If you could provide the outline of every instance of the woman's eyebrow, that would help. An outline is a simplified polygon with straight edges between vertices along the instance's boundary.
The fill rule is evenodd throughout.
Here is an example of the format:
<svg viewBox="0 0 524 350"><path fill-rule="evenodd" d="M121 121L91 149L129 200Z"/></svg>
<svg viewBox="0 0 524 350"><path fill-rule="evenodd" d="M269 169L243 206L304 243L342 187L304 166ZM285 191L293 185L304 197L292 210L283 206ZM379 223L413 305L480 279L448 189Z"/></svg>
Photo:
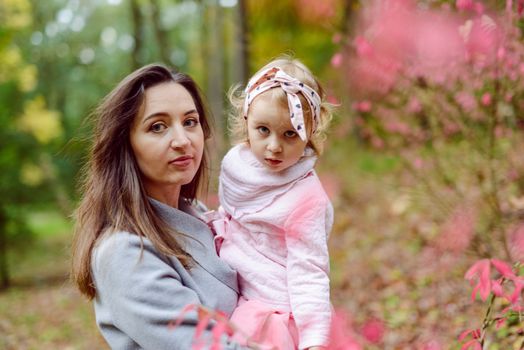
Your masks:
<svg viewBox="0 0 524 350"><path fill-rule="evenodd" d="M165 116L170 114L164 112L154 112L143 119L142 123L146 123L148 120L152 118ZM183 114L184 117L193 114L198 114L198 111L195 109L191 109Z"/></svg>
<svg viewBox="0 0 524 350"><path fill-rule="evenodd" d="M190 110L184 113L184 117L185 116L192 114L198 114L198 111L195 109L191 109L193 110Z"/></svg>
<svg viewBox="0 0 524 350"><path fill-rule="evenodd" d="M148 120L156 117L163 116L167 115L168 114L164 112L156 112L149 115L143 119L142 123L146 123Z"/></svg>

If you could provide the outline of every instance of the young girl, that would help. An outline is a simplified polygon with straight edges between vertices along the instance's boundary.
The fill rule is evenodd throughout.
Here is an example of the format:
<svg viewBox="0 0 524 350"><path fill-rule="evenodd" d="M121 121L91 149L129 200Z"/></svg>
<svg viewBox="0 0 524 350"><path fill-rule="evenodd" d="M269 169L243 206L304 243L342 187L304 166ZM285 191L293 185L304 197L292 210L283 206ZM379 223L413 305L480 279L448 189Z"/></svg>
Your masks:
<svg viewBox="0 0 524 350"><path fill-rule="evenodd" d="M314 170L316 156L320 155L324 132L330 119L322 88L308 69L298 60L282 58L271 62L254 75L244 91L231 99L238 112L233 116L232 131L238 142L223 159L219 181L220 209L212 224L217 234L216 239L221 258L237 271L242 298L231 319L242 331L237 337L240 341L241 334L247 335L249 340L274 349L321 349L327 345L330 331L331 314L329 280L329 259L326 241L333 222L333 208Z"/></svg>

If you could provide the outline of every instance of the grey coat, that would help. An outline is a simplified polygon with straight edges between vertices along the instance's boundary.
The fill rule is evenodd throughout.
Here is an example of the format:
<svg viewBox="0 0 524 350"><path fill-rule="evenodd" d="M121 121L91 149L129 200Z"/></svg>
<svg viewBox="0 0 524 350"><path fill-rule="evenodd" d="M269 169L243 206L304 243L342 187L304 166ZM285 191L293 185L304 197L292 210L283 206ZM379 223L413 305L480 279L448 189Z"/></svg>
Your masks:
<svg viewBox="0 0 524 350"><path fill-rule="evenodd" d="M184 322L174 329L168 326L180 315L182 309L188 304L200 304L212 309L224 311L229 316L237 304L238 290L236 273L217 257L212 234L206 224L195 217L197 213L193 207L187 206L178 210L152 199L151 202L165 221L178 231L188 235L181 243L194 260L192 268L187 271L175 257L167 258L158 252L148 239L143 239L143 247L137 235L125 232L120 232L108 235L94 248L92 268L96 290L95 307L96 321L102 334L112 349L152 349L191 350L197 319L195 311L183 315ZM224 349L241 349L238 345L232 344L223 338Z"/></svg>

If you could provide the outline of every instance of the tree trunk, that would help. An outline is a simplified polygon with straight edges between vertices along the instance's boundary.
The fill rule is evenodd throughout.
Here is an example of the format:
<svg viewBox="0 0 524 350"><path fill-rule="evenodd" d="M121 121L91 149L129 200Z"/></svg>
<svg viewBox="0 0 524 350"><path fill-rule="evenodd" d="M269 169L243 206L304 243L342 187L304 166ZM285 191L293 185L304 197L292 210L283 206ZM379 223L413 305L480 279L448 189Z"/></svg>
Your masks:
<svg viewBox="0 0 524 350"><path fill-rule="evenodd" d="M215 134L216 146L219 154L222 154L224 146L225 127L226 125L224 115L224 78L222 41L222 23L221 8L216 1L211 1L207 8L208 20L207 36L208 38L208 53L207 57L208 63L207 68L208 72L207 87L207 94L209 101L211 110L216 121Z"/></svg>
<svg viewBox="0 0 524 350"><path fill-rule="evenodd" d="M160 8L159 4L157 0L150 0L151 7L152 11L152 20L155 34L160 54L161 60L166 64L171 65L170 60L170 48L168 40L167 41L166 31L163 30L161 24L160 12Z"/></svg>
<svg viewBox="0 0 524 350"><path fill-rule="evenodd" d="M7 217L4 212L0 206L0 291L8 288L10 284L9 271L8 267L7 252L7 234L6 230L7 224Z"/></svg>
<svg viewBox="0 0 524 350"><path fill-rule="evenodd" d="M132 58L132 65L133 69L139 68L142 64L143 59L142 58L143 34L144 36L143 27L143 17L140 8L140 0L130 0L133 28L133 34L135 42L131 58Z"/></svg>
<svg viewBox="0 0 524 350"><path fill-rule="evenodd" d="M353 14L353 8L357 6L358 6L359 2L358 0L344 0L343 14L341 26L341 30L340 31L343 37L343 38L347 38L350 33L352 32L353 26L352 20Z"/></svg>
<svg viewBox="0 0 524 350"><path fill-rule="evenodd" d="M248 16L246 0L239 0L236 13L237 21L238 25L236 26L237 34L235 58L237 61L235 66L239 68L235 70L234 77L236 81L245 85L250 76L249 63L249 37Z"/></svg>
<svg viewBox="0 0 524 350"><path fill-rule="evenodd" d="M65 187L56 174L56 169L51 157L48 153L42 153L39 157L39 164L44 174L46 179L49 183L50 187L58 205L58 207L65 218L69 218L74 210L74 206L70 197L69 196Z"/></svg>

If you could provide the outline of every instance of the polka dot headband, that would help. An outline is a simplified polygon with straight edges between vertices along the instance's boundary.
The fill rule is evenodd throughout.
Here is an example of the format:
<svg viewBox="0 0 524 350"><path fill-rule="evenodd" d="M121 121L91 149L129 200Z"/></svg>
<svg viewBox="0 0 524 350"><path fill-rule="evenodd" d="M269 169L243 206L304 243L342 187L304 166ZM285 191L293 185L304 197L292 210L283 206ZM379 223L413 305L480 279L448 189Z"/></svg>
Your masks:
<svg viewBox="0 0 524 350"><path fill-rule="evenodd" d="M304 120L303 109L297 93L302 93L309 105L313 116L313 133L318 125L318 119L320 115L320 109L321 99L317 92L313 89L299 80L287 74L278 67L274 67L263 71L253 77L249 82L245 90L247 95L245 100L243 109L244 117L247 119L248 110L254 99L262 93L273 88L280 87L286 92L290 114L290 119L293 126L299 136L303 141L307 141L307 137Z"/></svg>

